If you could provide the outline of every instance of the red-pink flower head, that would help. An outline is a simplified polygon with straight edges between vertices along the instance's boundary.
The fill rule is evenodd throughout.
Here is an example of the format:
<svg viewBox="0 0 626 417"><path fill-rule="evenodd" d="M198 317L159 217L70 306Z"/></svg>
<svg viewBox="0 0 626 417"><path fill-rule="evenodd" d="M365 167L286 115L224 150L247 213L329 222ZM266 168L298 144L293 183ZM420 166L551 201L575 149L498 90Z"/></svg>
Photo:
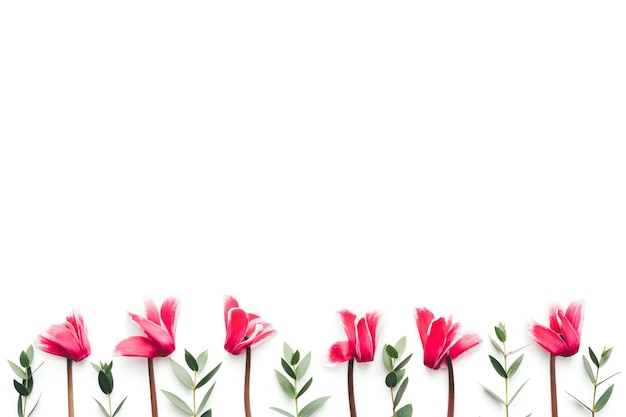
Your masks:
<svg viewBox="0 0 626 417"><path fill-rule="evenodd" d="M224 346L225 350L234 355L238 355L249 347L252 348L264 341L277 332L272 325L262 320L260 316L247 312L240 307L236 299L230 295L225 298L224 315L226 334Z"/></svg>
<svg viewBox="0 0 626 417"><path fill-rule="evenodd" d="M564 312L558 305L551 306L549 317L549 327L535 323L530 327L530 332L535 341L541 346L553 355L566 357L571 356L577 353L580 345L583 317L583 307L582 302L575 301L571 303Z"/></svg>
<svg viewBox="0 0 626 417"><path fill-rule="evenodd" d="M341 363L349 360L354 359L358 362L369 362L373 361L378 339L377 327L380 319L380 315L377 311L369 312L363 317L356 322L356 315L345 309L339 312L348 340L334 343L330 348L328 354L328 360L332 363Z"/></svg>
<svg viewBox="0 0 626 417"><path fill-rule="evenodd" d="M447 320L443 317L435 318L434 314L429 310L425 308L416 308L416 321L424 352L423 364L432 369L438 369L443 366L446 366L446 357L450 356L451 361L464 352L480 344L482 341L481 337L476 334L470 333L461 333L461 324L453 322L451 316Z"/></svg>
<svg viewBox="0 0 626 417"><path fill-rule="evenodd" d="M77 362L83 360L91 354L91 350L86 327L82 315L74 309L64 323L52 325L45 333L38 335L36 342L38 349L51 354L67 358Z"/></svg>
<svg viewBox="0 0 626 417"><path fill-rule="evenodd" d="M131 336L121 341L114 349L114 354L125 356L146 357L144 358L166 357L175 351L175 335L177 316L178 300L174 297L169 297L163 302L160 311L152 299L145 301L146 319L136 314L128 313L132 321L144 332L146 336Z"/></svg>

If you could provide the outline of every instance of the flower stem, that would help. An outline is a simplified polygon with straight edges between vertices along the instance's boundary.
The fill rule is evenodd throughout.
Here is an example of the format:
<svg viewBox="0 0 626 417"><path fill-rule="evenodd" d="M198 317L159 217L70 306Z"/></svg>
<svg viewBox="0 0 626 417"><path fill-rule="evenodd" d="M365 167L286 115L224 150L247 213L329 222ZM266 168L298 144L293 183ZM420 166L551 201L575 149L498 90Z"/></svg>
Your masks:
<svg viewBox="0 0 626 417"><path fill-rule="evenodd" d="M72 368L73 360L67 357L67 384L68 396L67 394L68 400L68 417L74 417L74 412L73 389L73 381Z"/></svg>
<svg viewBox="0 0 626 417"><path fill-rule="evenodd" d="M448 354L446 357L446 362L448 370L449 387L448 396L448 410L447 417L453 417L454 415L455 396L454 377L453 369L452 364L452 360Z"/></svg>
<svg viewBox="0 0 626 417"><path fill-rule="evenodd" d="M551 417L558 417L557 391L556 384L556 356L552 354L550 356L550 377L551 399Z"/></svg>
<svg viewBox="0 0 626 417"><path fill-rule="evenodd" d="M250 396L250 384L251 352L251 348L248 346L246 349L245 372L244 383L244 401L245 417L251 417Z"/></svg>
<svg viewBox="0 0 626 417"><path fill-rule="evenodd" d="M154 369L153 358L148 358L148 365L149 381L150 389L151 403L152 417L158 417L158 412L156 392L156 386L155 382Z"/></svg>
<svg viewBox="0 0 626 417"><path fill-rule="evenodd" d="M347 376L348 386L348 395L349 399L350 417L357 417L355 402L354 389L354 379L353 375L354 367L354 359L350 359L348 362L348 372Z"/></svg>

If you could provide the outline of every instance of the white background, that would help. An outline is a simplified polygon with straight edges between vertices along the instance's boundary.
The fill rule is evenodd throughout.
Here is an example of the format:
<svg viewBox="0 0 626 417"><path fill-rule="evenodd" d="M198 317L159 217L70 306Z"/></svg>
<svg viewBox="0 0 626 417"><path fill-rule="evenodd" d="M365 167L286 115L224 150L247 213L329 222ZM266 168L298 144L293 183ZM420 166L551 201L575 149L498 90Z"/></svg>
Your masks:
<svg viewBox="0 0 626 417"><path fill-rule="evenodd" d="M47 327L63 321L74 306L84 315L93 349L92 356L74 367L76 417L100 415L92 396L103 400L90 362L114 360L115 402L129 395L121 416L150 416L146 361L112 356L114 344L136 332L126 311L143 314L143 301L175 295L181 299L175 359L182 363L185 348L196 354L208 348L210 366L222 362L211 404L215 416L243 416L243 359L224 352L223 298L228 293L278 328L276 336L252 352L252 409L254 416L277 416L269 406L291 407L275 380L284 342L313 355L313 385L303 400L332 395L317 416L348 416L345 364L330 368L323 362L329 345L345 336L336 312L345 307L360 315L375 308L382 312L379 346L406 336L413 357L406 370L411 382L403 403L412 402L416 417L446 415L447 373L424 368L413 312L419 305L453 318L486 339L481 346L456 361L456 416L503 416L504 410L482 391L481 382L500 392L504 387L487 360L495 352L488 339L498 321L506 322L510 348L528 345L514 386L530 380L512 407L512 416L549 416L548 355L529 338L528 327L533 318L546 324L549 306L584 299L586 312L580 353L557 361L559 406L562 416L588 415L565 391L588 401L592 392L581 361L588 348L615 347L604 374L626 370L622 281L625 275L626 223L624 120L626 106L625 9L623 2L533 1L355 2L351 1L185 2L138 1L78 2L2 2L0 8L0 312L4 325L0 357L13 360ZM37 351L36 393L43 394L35 417L66 415L65 360ZM361 417L391 415L379 347L374 362L355 365L357 411ZM16 415L12 373L8 365L0 368L0 416ZM185 395L165 359L156 361L157 387ZM623 375L616 376L614 396L601 414L610 417L626 406ZM160 394L160 415L182 415Z"/></svg>

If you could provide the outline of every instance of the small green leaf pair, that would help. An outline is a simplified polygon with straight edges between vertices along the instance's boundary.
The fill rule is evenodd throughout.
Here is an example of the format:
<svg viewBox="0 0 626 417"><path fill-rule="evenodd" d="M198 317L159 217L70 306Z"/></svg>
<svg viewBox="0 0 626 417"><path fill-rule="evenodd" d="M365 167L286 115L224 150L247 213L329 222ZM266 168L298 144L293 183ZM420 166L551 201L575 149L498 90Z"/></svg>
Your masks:
<svg viewBox="0 0 626 417"><path fill-rule="evenodd" d="M14 380L14 387L18 393L17 413L19 417L29 417L33 412L39 402L41 394L29 412L27 412L27 400L29 395L33 392L34 382L33 373L42 365L39 365L33 372L32 365L34 357L34 347L31 345L25 350L21 352L19 359L20 365L8 360L9 365L19 380Z"/></svg>
<svg viewBox="0 0 626 417"><path fill-rule="evenodd" d="M586 372L593 386L593 394L591 406L586 405L585 403L578 399L568 392L568 394L589 411L592 417L598 412L602 410L610 398L615 384L610 385L596 400L598 392L598 388L600 385L621 372L615 373L608 377L601 380L599 380L599 371L608 361L611 355L613 348L608 348L604 347L599 359L593 350L589 346L588 350L591 361L595 367L595 371L593 370L588 358L583 355L583 360Z"/></svg>
<svg viewBox="0 0 626 417"><path fill-rule="evenodd" d="M189 351L185 350L184 356L186 364L191 372L191 374L180 364L170 357L169 359L171 367L176 376L183 384L187 388L192 392L192 406L187 405L185 401L178 396L169 391L161 390L166 397L178 408L187 415L194 417L212 417L212 410L209 409L203 412L214 389L216 382L214 382L207 391L197 406L196 398L198 390L207 384L215 375L221 366L221 362L216 365L212 370L198 380L199 375L206 366L208 357L208 351L206 350L199 354L198 357L194 357Z"/></svg>
<svg viewBox="0 0 626 417"><path fill-rule="evenodd" d="M98 374L98 381L101 391L107 396L108 410L101 402L94 398L102 413L107 417L113 417L118 414L127 398L126 396L118 405L114 412L112 406L111 397L114 387L114 381L112 371L113 363L112 361L108 363L104 362L100 362L99 365L92 363L91 364Z"/></svg>
<svg viewBox="0 0 626 417"><path fill-rule="evenodd" d="M283 343L283 350L284 356L281 360L281 366L285 374L275 370L276 377L281 388L288 397L294 400L295 406L295 414L292 414L282 409L273 406L269 408L288 417L309 417L315 412L328 400L329 396L320 397L310 402L300 409L299 400L302 395L311 387L313 380L311 376L300 389L298 384L307 373L311 360L311 353L309 352L303 358L298 350L294 351L287 343Z"/></svg>
<svg viewBox="0 0 626 417"><path fill-rule="evenodd" d="M385 344L383 350L383 362L388 372L385 378L385 384L390 389L393 417L411 417L413 410L411 404L407 404L398 409L398 407L408 385L409 378L405 376L406 369L405 368L413 354L410 354L400 361L406 347L406 337L401 337L395 345Z"/></svg>
<svg viewBox="0 0 626 417"><path fill-rule="evenodd" d="M502 322L493 328L498 341L490 337L491 341L493 345L502 357L502 363L492 355L488 355L492 366L498 374L505 382L505 394L504 399L488 388L482 385L486 392L505 407L505 415L509 417L509 407L514 400L528 381L527 380L517 389L513 395L509 397L509 381L516 373L520 367L524 357L523 354L519 356L509 365L508 362L510 357L527 346L511 351L506 351L506 345L507 335L505 326ZM532 414L529 414L525 417L528 417Z"/></svg>

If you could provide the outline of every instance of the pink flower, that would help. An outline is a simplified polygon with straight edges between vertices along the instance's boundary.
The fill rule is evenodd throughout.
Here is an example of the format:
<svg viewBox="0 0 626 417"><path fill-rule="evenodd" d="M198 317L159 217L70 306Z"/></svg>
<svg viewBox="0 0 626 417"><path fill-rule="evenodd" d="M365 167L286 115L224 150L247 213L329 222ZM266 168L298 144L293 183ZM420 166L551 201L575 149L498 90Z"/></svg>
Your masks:
<svg viewBox="0 0 626 417"><path fill-rule="evenodd" d="M450 355L450 360L454 359L464 352L480 344L483 340L477 335L472 333L460 334L461 327L459 323L453 323L451 316L447 321L444 317L435 318L434 314L429 310L425 308L416 308L416 322L424 351L424 365L432 369L438 369L442 366L446 366L446 357Z"/></svg>
<svg viewBox="0 0 626 417"><path fill-rule="evenodd" d="M86 327L84 323L82 315L77 311L73 310L64 323L52 325L45 333L38 335L36 342L36 346L42 351L76 361L80 361L91 355L91 350Z"/></svg>
<svg viewBox="0 0 626 417"><path fill-rule="evenodd" d="M369 362L373 361L378 338L377 330L380 314L376 311L368 313L356 323L356 315L345 309L339 312L348 340L334 343L330 348L328 354L328 360L332 363L342 363L354 358L358 362Z"/></svg>
<svg viewBox="0 0 626 417"><path fill-rule="evenodd" d="M146 318L141 317L133 313L129 313L130 318L139 326L146 336L131 336L121 341L114 349L114 353L123 356L130 356L150 358L161 357L166 357L175 351L175 335L177 315L178 300L173 297L169 297L163 302L160 312L152 299L145 301Z"/></svg>
<svg viewBox="0 0 626 417"><path fill-rule="evenodd" d="M224 347L226 351L234 355L238 355L244 351L249 347L251 348L266 340L270 336L277 332L272 325L262 320L258 315L247 312L239 307L237 300L231 296L227 296L225 301L224 312L226 335Z"/></svg>
<svg viewBox="0 0 626 417"><path fill-rule="evenodd" d="M580 345L583 316L582 312L583 306L581 302L572 302L564 312L558 305L550 307L549 322L549 327L534 323L530 330L531 335L537 343L553 355L566 357L571 356L577 353Z"/></svg>

